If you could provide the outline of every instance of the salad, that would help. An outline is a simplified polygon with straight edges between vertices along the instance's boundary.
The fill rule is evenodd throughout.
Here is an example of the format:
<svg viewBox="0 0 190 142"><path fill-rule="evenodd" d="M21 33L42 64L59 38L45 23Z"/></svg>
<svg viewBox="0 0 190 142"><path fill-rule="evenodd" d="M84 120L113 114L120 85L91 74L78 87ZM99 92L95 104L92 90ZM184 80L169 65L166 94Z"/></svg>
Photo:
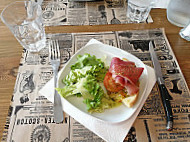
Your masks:
<svg viewBox="0 0 190 142"><path fill-rule="evenodd" d="M65 98L70 96L83 97L83 103L85 103L88 111L89 113L96 112L100 113L107 109L114 107L115 107L121 104L120 102L116 102L110 98L105 89L103 83L104 78L109 68L110 67L106 67L105 63L100 59L98 59L93 55L88 54L86 53L87 54L77 56L77 62L70 67L71 69L70 73L62 80L66 87L62 88L56 88L59 94Z"/></svg>

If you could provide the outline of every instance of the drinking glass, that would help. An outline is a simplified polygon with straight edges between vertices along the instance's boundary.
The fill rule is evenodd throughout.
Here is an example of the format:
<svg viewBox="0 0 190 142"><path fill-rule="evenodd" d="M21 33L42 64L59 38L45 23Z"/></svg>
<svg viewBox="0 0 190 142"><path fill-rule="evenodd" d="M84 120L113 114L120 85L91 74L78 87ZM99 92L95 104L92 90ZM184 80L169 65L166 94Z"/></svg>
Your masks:
<svg viewBox="0 0 190 142"><path fill-rule="evenodd" d="M15 1L4 8L1 14L1 18L2 20L5 24L8 27L15 37L24 48L30 52L38 52L43 48L46 46L46 39L45 32L43 24L42 15L42 10L40 5L35 2L31 1Z"/></svg>
<svg viewBox="0 0 190 142"><path fill-rule="evenodd" d="M177 26L181 27L185 27L188 23L190 19L190 0L170 0L170 1L167 8L167 17L168 21Z"/></svg>
<svg viewBox="0 0 190 142"><path fill-rule="evenodd" d="M152 7L153 7L154 3L154 0L128 0L127 15L128 19L129 17L130 22L141 23L141 22L145 22L146 20L147 19Z"/></svg>

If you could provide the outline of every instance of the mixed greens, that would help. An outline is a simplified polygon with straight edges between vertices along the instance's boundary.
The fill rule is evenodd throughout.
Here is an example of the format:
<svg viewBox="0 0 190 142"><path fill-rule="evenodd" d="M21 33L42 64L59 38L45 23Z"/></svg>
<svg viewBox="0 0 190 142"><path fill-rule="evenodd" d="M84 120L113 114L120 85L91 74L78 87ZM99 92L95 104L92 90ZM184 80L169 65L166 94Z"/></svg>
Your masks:
<svg viewBox="0 0 190 142"><path fill-rule="evenodd" d="M103 88L103 82L105 75L108 70L108 67L106 67L104 62L100 59L97 59L96 57L86 53L86 54L77 56L77 61L75 64L71 66L71 70L69 74L63 79L63 83L65 84L65 88L57 88L58 93L64 97L68 97L74 95L78 97L83 97L83 103L85 103L87 107L88 112L92 113L93 112L102 112L105 110L103 109L111 108L117 105L119 105L111 99L109 97Z"/></svg>

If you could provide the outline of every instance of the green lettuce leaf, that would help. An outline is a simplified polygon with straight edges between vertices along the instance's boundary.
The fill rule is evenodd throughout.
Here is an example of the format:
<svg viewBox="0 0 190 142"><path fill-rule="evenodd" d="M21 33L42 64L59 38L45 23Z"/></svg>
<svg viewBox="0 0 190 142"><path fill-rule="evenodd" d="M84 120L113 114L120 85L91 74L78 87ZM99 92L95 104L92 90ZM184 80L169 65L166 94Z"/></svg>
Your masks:
<svg viewBox="0 0 190 142"><path fill-rule="evenodd" d="M85 54L83 55L78 55L77 58L77 62L73 65L71 66L71 70L80 69L82 69L86 67L86 66L90 66L92 67L90 71L86 73L89 74L90 74L96 77L97 81L101 82L101 80L102 82L108 69L105 65L106 64L102 61L100 60L102 59L97 59L96 56L93 55L92 57L90 54Z"/></svg>

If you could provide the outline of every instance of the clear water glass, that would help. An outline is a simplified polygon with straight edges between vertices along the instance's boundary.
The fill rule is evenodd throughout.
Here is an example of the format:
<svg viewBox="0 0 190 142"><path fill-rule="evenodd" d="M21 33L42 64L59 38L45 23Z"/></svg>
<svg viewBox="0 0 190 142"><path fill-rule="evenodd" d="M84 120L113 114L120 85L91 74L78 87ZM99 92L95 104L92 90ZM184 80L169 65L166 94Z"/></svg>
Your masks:
<svg viewBox="0 0 190 142"><path fill-rule="evenodd" d="M167 8L167 18L169 22L177 26L181 27L185 27L188 23L190 19L190 0L170 0L170 1Z"/></svg>
<svg viewBox="0 0 190 142"><path fill-rule="evenodd" d="M46 38L45 31L42 18L42 10L40 5L35 2L31 1L15 1L4 8L1 14L1 18L2 20L5 24L8 27L15 37L24 48L30 52L38 52L43 48L46 46Z"/></svg>
<svg viewBox="0 0 190 142"><path fill-rule="evenodd" d="M153 5L154 5L154 0L128 0L127 15L128 19L129 17L130 22L138 23L145 22L148 17L149 14Z"/></svg>

